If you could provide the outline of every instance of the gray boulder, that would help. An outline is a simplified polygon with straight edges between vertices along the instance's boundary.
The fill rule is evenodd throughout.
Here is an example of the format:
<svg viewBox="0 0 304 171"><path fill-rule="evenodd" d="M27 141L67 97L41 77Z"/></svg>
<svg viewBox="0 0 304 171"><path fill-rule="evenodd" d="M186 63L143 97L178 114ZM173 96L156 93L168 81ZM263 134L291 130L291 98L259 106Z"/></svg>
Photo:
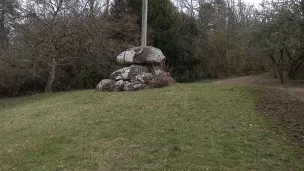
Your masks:
<svg viewBox="0 0 304 171"><path fill-rule="evenodd" d="M132 65L129 67L125 67L116 71L111 74L111 79L115 80L116 81L120 80L129 81L133 81L138 79L139 75L147 75L149 72L149 68L145 66L137 65Z"/></svg>
<svg viewBox="0 0 304 171"><path fill-rule="evenodd" d="M115 91L119 91L123 90L123 88L125 84L126 83L122 80L117 81L114 85L115 87L115 89L114 87Z"/></svg>
<svg viewBox="0 0 304 171"><path fill-rule="evenodd" d="M167 75L167 73L160 68L161 67L155 66L153 68L152 66L152 71L153 75L158 76Z"/></svg>
<svg viewBox="0 0 304 171"><path fill-rule="evenodd" d="M113 72L111 75L111 79L116 80L114 81L123 80L128 80L130 71L130 67L125 67L123 68L122 68Z"/></svg>
<svg viewBox="0 0 304 171"><path fill-rule="evenodd" d="M126 91L134 91L144 89L146 86L146 84L144 84L138 81L134 81L132 82L126 82L123 87L123 90Z"/></svg>
<svg viewBox="0 0 304 171"><path fill-rule="evenodd" d="M122 64L158 64L164 61L165 57L160 49L154 47L148 46L144 46L146 47L137 47L131 48L125 51L119 55L117 57L117 61Z"/></svg>
<svg viewBox="0 0 304 171"><path fill-rule="evenodd" d="M96 89L96 90L101 91L114 91L115 85L115 81L111 79L105 79L103 80L99 83L97 84Z"/></svg>
<svg viewBox="0 0 304 171"><path fill-rule="evenodd" d="M106 79L101 81L96 87L97 90L102 91L133 91L150 88L155 88L167 86L171 85L175 82L169 73L165 71L161 64L165 60L165 56L163 54L160 49L154 47L147 46L143 47L137 47L129 49L117 56L117 61L122 64L131 64L131 66L122 68L112 73L110 79Z"/></svg>
<svg viewBox="0 0 304 171"><path fill-rule="evenodd" d="M153 74L149 73L143 73L141 74L137 74L135 77L136 80L141 82L142 83L147 83L151 80L153 79Z"/></svg>

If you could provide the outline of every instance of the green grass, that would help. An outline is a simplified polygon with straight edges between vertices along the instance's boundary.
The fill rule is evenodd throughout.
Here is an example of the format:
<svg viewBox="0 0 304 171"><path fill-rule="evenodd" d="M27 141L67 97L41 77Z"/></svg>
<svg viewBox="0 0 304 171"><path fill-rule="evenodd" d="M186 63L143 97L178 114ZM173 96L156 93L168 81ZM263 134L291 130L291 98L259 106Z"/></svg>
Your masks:
<svg viewBox="0 0 304 171"><path fill-rule="evenodd" d="M136 92L106 93L96 92L92 90L40 95L31 97L0 100L0 170L79 170L83 171L99 170L103 171L112 170L212 170L304 170L304 164L299 158L298 149L283 137L270 130L265 120L255 109L255 97L249 87L229 85L218 85L207 83L194 83L190 84L178 84L167 88Z"/></svg>

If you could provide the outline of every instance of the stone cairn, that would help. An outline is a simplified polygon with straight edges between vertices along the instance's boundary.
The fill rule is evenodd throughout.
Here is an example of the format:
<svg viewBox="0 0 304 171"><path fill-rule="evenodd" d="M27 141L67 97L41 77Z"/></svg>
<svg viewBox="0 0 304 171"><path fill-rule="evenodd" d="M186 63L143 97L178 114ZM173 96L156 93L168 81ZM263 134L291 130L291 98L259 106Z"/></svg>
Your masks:
<svg viewBox="0 0 304 171"><path fill-rule="evenodd" d="M165 57L160 49L154 47L148 46L143 47L135 47L127 50L117 56L117 62L124 65L132 65L127 67L124 67L116 71L111 74L110 79L104 79L96 86L96 90L101 91L134 91L144 89L154 88L168 86L175 82L169 73L164 71L164 66Z"/></svg>

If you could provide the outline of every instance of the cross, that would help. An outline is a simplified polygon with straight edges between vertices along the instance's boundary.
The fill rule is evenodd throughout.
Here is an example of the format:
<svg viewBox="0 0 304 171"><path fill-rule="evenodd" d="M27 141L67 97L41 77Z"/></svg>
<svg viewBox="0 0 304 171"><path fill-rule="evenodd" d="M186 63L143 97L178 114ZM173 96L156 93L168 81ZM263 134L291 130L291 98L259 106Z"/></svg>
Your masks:
<svg viewBox="0 0 304 171"><path fill-rule="evenodd" d="M147 21L148 5L148 0L143 0L142 13L142 30L141 45L143 47L147 45Z"/></svg>

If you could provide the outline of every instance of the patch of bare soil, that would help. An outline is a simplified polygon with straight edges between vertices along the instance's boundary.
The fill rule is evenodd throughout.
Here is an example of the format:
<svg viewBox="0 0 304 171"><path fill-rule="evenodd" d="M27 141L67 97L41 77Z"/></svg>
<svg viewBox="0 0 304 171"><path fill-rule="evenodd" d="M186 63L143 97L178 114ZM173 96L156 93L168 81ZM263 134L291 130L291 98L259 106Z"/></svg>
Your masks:
<svg viewBox="0 0 304 171"><path fill-rule="evenodd" d="M220 80L215 82L217 84L240 84L257 86L261 86L278 89L280 90L284 90L289 94L292 96L301 100L304 102L304 80L299 80L295 81L293 80L287 80L286 79L285 84L281 84L279 79L274 79L271 73L265 73L267 74L256 75L246 76L242 77L232 78Z"/></svg>
<svg viewBox="0 0 304 171"><path fill-rule="evenodd" d="M300 80L296 81L288 80L287 79L285 84L281 84L279 79L272 78L272 74L268 73L266 74L249 76L226 79L215 82L217 84L240 84L251 85L255 86L262 87L257 90L260 98L257 103L257 108L268 120L272 128L281 135L290 139L302 149L302 156L304 160L304 82Z"/></svg>
<svg viewBox="0 0 304 171"><path fill-rule="evenodd" d="M270 121L272 128L280 134L282 134L289 138L299 146L302 150L302 155L304 158L304 102L291 96L286 91L275 89L265 88L257 90L260 98L257 103L257 109Z"/></svg>
<svg viewBox="0 0 304 171"><path fill-rule="evenodd" d="M231 78L221 80L214 82L217 84L244 84L248 85L267 86L271 86L280 84L280 81L276 79L269 78L268 75L269 74L264 74L260 75L255 75L245 76L241 77Z"/></svg>

